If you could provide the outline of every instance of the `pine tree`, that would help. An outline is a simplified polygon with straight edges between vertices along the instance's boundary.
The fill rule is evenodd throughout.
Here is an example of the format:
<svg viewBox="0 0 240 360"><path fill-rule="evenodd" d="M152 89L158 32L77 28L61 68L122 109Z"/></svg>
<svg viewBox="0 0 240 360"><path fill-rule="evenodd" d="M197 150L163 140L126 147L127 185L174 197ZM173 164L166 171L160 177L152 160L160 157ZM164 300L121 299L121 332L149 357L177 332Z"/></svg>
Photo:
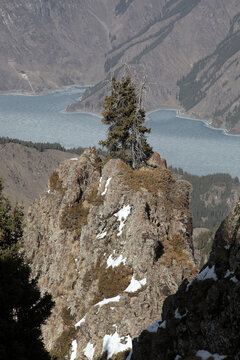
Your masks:
<svg viewBox="0 0 240 360"><path fill-rule="evenodd" d="M102 122L109 126L107 137L107 139L98 143L107 149L107 158L120 158L135 169L140 167L140 165L148 159L152 152L152 148L148 145L145 133L150 133L151 130L142 125L145 121L145 112L142 106L142 96L136 94L136 88L129 75L121 79L121 81L117 81L115 77L112 78L111 88L111 92L110 96L106 96L103 105L104 110L102 114L103 116Z"/></svg>
<svg viewBox="0 0 240 360"><path fill-rule="evenodd" d="M41 326L50 314L53 303L50 295L46 294L42 298L37 286L36 280L31 280L31 274L30 267L24 263L22 256L19 253L19 245L22 235L22 228L23 212L21 207L16 206L12 209L9 200L2 195L2 184L0 179L0 359L9 360L17 359L20 360L50 360L50 356L44 348L41 333Z"/></svg>

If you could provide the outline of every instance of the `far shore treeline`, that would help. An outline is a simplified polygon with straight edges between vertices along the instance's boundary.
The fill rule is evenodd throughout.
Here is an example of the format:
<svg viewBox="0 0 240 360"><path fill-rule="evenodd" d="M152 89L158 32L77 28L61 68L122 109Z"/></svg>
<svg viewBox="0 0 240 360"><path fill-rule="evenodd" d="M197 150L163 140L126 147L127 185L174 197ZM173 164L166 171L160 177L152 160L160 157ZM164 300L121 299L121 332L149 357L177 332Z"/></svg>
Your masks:
<svg viewBox="0 0 240 360"><path fill-rule="evenodd" d="M30 148L33 148L41 152L45 151L46 150L57 150L65 152L68 152L80 155L84 152L85 147L80 147L67 149L64 147L59 143L55 143L43 142L45 143L37 142L27 141L14 138L4 137L0 137L0 145L4 145L10 143L20 144ZM104 152L100 149L98 149L100 155L104 154Z"/></svg>

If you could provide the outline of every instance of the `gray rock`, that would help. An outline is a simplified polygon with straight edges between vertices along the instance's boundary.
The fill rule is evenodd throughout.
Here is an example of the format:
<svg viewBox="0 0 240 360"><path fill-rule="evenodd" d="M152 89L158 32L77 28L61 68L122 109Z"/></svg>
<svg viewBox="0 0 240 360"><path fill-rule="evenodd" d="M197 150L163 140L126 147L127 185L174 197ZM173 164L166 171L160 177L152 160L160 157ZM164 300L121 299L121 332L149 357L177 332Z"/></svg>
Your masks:
<svg viewBox="0 0 240 360"><path fill-rule="evenodd" d="M88 150L77 160L65 161L50 180L49 190L34 202L28 213L25 235L25 255L32 268L34 276L38 276L38 282L42 292L51 292L56 305L50 318L44 328L44 339L47 346L55 355L63 354L69 356L71 352L71 344L77 344L77 352L76 359L81 359L94 348L93 360L100 358L106 349L108 358L131 348L131 339L161 316L163 302L167 295L172 294L186 277L190 280L196 273L192 247L192 238L191 215L188 209L189 195L191 188L190 184L184 181L176 181L169 170L159 167L154 168L146 167L135 172L120 160L111 160L101 169L96 149ZM58 344L67 343L65 349ZM110 348L115 343L119 344L114 348ZM104 298L108 300L98 305ZM79 326L74 326L83 318Z"/></svg>

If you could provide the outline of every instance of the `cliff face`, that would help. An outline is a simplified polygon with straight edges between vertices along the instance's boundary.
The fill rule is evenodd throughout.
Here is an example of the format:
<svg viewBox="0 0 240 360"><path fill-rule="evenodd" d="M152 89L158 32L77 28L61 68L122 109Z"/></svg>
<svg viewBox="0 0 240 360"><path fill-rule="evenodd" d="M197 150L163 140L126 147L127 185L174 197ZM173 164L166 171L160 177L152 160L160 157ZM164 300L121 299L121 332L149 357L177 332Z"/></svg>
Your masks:
<svg viewBox="0 0 240 360"><path fill-rule="evenodd" d="M165 301L163 305L162 320L155 323L152 333L146 330L133 343L133 355L128 357L132 360L189 359L240 359L240 342L239 338L240 322L239 312L240 270L239 264L240 244L240 200L236 207L222 223L216 234L209 260L197 276L192 282L184 281L179 288L175 295L169 296Z"/></svg>
<svg viewBox="0 0 240 360"><path fill-rule="evenodd" d="M197 273L193 257L191 236L192 228L188 204L190 188L189 183L180 180L176 181L156 154L150 165L137 171L132 170L119 160L111 160L101 169L96 151L87 149L78 160L67 160L50 177L49 188L29 209L25 234L25 246L26 258L31 265L34 276L38 276L38 281L42 292L49 291L52 295L56 305L44 331L45 344L58 358L85 359L125 358L131 346L131 338L135 336L160 316L163 302L166 296L172 294L186 277L190 279Z"/></svg>

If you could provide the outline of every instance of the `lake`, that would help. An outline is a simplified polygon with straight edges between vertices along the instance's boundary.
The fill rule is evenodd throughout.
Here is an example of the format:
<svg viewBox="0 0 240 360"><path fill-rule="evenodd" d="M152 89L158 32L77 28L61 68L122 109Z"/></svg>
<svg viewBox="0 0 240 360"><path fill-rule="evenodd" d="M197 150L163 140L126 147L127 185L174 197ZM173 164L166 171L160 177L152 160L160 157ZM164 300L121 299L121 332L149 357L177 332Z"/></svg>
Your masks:
<svg viewBox="0 0 240 360"><path fill-rule="evenodd" d="M0 95L0 136L4 136L37 142L58 142L67 148L76 147L98 146L98 141L106 137L107 126L103 125L100 117L93 114L83 113L65 114L64 110L68 104L76 102L82 95L87 87L75 87L63 90L39 96L34 96L15 94ZM223 131L210 128L202 121L179 118L175 110L158 110L148 114L146 124L152 131L149 137L149 142L155 151L159 152L162 157L166 158L168 165L179 167L193 174L202 175L213 173L222 172L240 177L240 136L233 136L225 135Z"/></svg>

